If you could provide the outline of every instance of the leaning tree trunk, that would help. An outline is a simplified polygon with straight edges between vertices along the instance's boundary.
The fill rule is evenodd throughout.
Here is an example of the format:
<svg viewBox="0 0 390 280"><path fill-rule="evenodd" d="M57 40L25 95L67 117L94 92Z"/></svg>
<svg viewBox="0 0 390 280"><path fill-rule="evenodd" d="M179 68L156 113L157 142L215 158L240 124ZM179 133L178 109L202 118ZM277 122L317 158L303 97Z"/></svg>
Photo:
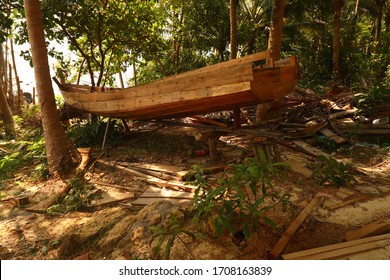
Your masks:
<svg viewBox="0 0 390 280"><path fill-rule="evenodd" d="M40 0L24 0L25 13L26 17L29 41L31 46L31 52L34 69L38 98L45 138L46 151L50 174L66 175L68 171L72 170L80 160L80 156L67 137L61 125L58 111L56 106L49 68L47 51L44 34L40 4Z"/></svg>

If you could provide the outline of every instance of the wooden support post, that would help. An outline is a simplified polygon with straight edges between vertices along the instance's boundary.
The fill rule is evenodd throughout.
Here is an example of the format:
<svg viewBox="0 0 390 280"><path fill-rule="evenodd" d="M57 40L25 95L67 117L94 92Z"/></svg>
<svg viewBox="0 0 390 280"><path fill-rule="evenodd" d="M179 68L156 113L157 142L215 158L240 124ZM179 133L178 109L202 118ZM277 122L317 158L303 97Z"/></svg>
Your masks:
<svg viewBox="0 0 390 280"><path fill-rule="evenodd" d="M108 119L106 126L106 128L103 141L102 147L102 151L105 152L107 139L109 132L110 128L111 116L109 116Z"/></svg>
<svg viewBox="0 0 390 280"><path fill-rule="evenodd" d="M33 87L32 102L33 105L37 104L36 103L36 91L35 87Z"/></svg>
<svg viewBox="0 0 390 280"><path fill-rule="evenodd" d="M240 129L241 127L241 112L240 108L236 108L233 110L234 120L234 128L236 129Z"/></svg>
<svg viewBox="0 0 390 280"><path fill-rule="evenodd" d="M259 138L255 138L254 145L254 149L255 155L258 160L260 160L259 151L260 150L262 150L265 156L265 157L269 162L274 163L280 161L280 156L277 150L277 146L275 142L271 140L270 140L266 137L257 137Z"/></svg>
<svg viewBox="0 0 390 280"><path fill-rule="evenodd" d="M125 132L130 132L130 130L125 119L121 119L122 123L124 127Z"/></svg>
<svg viewBox="0 0 390 280"><path fill-rule="evenodd" d="M212 161L216 161L217 159L217 143L219 139L219 136L215 136L217 137L212 137L208 138L209 150L209 154L211 162Z"/></svg>

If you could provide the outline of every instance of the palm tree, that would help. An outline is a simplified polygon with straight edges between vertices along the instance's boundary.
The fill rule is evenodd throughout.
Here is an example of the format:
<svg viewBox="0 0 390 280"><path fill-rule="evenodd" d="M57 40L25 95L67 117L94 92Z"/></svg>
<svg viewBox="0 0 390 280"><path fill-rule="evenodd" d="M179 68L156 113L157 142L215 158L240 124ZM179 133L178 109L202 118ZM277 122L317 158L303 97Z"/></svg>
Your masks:
<svg viewBox="0 0 390 280"><path fill-rule="evenodd" d="M270 53L270 57L273 62L280 59L280 55L282 42L282 36L283 24L284 10L285 0L272 0L272 6L270 27L270 31L268 43L268 49ZM264 120L280 117L281 113L281 105L280 100L276 100L267 104L258 104L256 112L256 122L258 123Z"/></svg>
<svg viewBox="0 0 390 280"><path fill-rule="evenodd" d="M270 55L273 61L280 60L280 54L282 42L282 34L283 24L284 10L285 0L272 0L272 7L270 27L270 31L268 45L268 50L270 51Z"/></svg>
<svg viewBox="0 0 390 280"><path fill-rule="evenodd" d="M238 0L230 0L230 58L234 60L237 56L237 6Z"/></svg>
<svg viewBox="0 0 390 280"><path fill-rule="evenodd" d="M31 52L33 64L39 103L45 139L46 151L50 174L66 175L68 171L75 167L80 160L80 156L67 137L60 123L59 114L57 110L54 95L50 74L47 51L44 34L41 9L39 0L24 0L24 4L29 41L31 46Z"/></svg>

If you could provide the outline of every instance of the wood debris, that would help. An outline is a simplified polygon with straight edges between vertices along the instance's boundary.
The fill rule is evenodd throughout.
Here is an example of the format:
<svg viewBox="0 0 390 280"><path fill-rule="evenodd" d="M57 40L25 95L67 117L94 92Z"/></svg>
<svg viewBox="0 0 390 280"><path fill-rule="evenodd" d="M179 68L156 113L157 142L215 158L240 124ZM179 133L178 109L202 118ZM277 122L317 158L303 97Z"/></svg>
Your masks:
<svg viewBox="0 0 390 280"><path fill-rule="evenodd" d="M382 235L344 242L321 247L288 254L282 255L283 259L288 260L317 260L336 259L340 259L347 256L366 251L384 247L390 245L390 233Z"/></svg>
<svg viewBox="0 0 390 280"><path fill-rule="evenodd" d="M191 205L193 200L194 194L185 192L164 189L153 187L148 187L138 198L130 203L131 205L138 206L143 206L154 203L159 201L166 200L170 201L175 204Z"/></svg>
<svg viewBox="0 0 390 280"><path fill-rule="evenodd" d="M390 218L386 218L388 219L382 219L366 225L350 233L345 236L345 240L348 241L354 240L367 237L373 236L390 232Z"/></svg>

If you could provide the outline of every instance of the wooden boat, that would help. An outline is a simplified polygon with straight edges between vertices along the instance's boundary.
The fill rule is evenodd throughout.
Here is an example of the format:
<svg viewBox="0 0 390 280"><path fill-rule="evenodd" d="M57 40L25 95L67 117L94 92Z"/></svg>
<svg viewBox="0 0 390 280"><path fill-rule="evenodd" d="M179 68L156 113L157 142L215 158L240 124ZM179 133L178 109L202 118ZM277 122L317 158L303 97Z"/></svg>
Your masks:
<svg viewBox="0 0 390 280"><path fill-rule="evenodd" d="M61 92L67 104L80 110L103 116L110 116L118 118L137 119L152 119L181 117L233 109L262 103L281 98L291 92L298 81L299 75L298 62L294 56L274 63L269 59L269 52L265 51L233 60L212 65L162 79L146 84L123 89L104 89L88 86L70 84L61 86Z"/></svg>

